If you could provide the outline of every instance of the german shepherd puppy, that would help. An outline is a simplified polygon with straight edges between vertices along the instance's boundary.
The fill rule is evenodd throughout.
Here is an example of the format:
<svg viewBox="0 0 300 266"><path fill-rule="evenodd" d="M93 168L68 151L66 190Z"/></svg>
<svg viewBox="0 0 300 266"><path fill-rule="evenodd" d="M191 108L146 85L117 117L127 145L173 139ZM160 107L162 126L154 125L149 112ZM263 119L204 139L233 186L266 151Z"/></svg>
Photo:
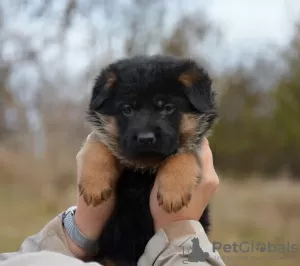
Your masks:
<svg viewBox="0 0 300 266"><path fill-rule="evenodd" d="M153 224L149 204L149 196L155 179L158 179L158 190L157 199L162 208L169 213L177 212L190 203L192 189L199 183L200 175L195 153L199 148L202 138L207 135L217 117L215 94L211 88L211 80L207 72L194 61L190 59L182 59L169 56L157 55L153 56L138 56L117 61L104 68L95 82L88 110L88 120L92 127L94 136L102 144L95 157L94 168L83 174L79 186L79 190L87 204L95 206L108 199L114 190L116 191L116 205L113 213L108 221L100 239L99 261L108 260L113 261L117 265L136 265L148 242L154 234ZM203 227L207 232L209 227L208 210L206 209L200 220Z"/></svg>

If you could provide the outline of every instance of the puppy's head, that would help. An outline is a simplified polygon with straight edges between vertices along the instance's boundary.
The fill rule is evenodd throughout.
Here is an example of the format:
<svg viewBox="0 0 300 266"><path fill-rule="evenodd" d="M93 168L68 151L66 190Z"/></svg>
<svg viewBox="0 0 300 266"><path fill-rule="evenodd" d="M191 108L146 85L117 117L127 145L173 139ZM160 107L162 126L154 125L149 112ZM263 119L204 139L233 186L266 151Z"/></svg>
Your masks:
<svg viewBox="0 0 300 266"><path fill-rule="evenodd" d="M164 56L141 56L128 59L124 59L111 64L103 70L94 85L88 112L88 120L99 137L118 158L129 164L142 167L158 164L167 157L181 150L192 150L197 149L202 138L210 128L216 117L216 112L214 95L211 89L211 81L207 73L193 61L188 59L181 59Z"/></svg>

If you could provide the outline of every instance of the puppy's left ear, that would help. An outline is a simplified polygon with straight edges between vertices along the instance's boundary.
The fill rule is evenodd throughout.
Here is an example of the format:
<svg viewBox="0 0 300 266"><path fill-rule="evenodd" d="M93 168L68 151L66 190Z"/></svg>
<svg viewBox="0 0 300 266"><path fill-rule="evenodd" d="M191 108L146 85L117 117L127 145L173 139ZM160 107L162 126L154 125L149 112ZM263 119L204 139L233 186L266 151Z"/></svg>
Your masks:
<svg viewBox="0 0 300 266"><path fill-rule="evenodd" d="M199 112L203 113L213 108L214 107L213 98L213 94L211 88L212 82L207 72L203 69L199 67L195 64L191 64L188 69L181 73L178 79L180 83L184 86L184 90L186 95L192 104Z"/></svg>
<svg viewBox="0 0 300 266"><path fill-rule="evenodd" d="M109 96L110 93L116 81L116 76L114 72L110 70L106 69L104 69L101 73L99 77L97 78L93 88L92 95L90 102L90 108L91 110L95 110L101 107L102 105Z"/></svg>

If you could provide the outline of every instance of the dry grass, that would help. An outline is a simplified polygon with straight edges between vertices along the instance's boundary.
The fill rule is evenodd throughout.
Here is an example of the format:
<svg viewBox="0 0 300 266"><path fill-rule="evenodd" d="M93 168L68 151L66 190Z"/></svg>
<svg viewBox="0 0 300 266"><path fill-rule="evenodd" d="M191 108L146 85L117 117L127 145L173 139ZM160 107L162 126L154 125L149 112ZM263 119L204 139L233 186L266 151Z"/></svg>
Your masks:
<svg viewBox="0 0 300 266"><path fill-rule="evenodd" d="M300 257L300 183L294 182L284 179L277 181L264 181L260 179L252 179L240 182L224 179L212 205L213 225L212 229L211 240L226 244L250 241L267 243L269 241L279 244L292 243L297 245L298 251L294 253L266 253L252 252L248 253L220 252L227 265L238 266L256 265L260 266L299 265ZM65 170L60 171L56 168L42 161L37 161L27 154L14 154L0 149L0 207L1 211L0 228L0 252L13 251L17 249L24 238L39 231L47 222L61 211L75 203L75 177L74 172L75 164L67 175Z"/></svg>
<svg viewBox="0 0 300 266"><path fill-rule="evenodd" d="M274 266L285 265L299 265L300 255L300 183L293 182L283 179L276 181L263 181L259 179L252 179L244 182L223 181L220 189L216 196L213 206L213 227L211 239L225 244L234 242L241 243L245 241L257 243L261 242L267 244L269 241L274 244L285 244L289 242L297 245L297 252L283 254L276 252L270 253L266 252L232 253L221 252L222 258L230 265L241 265L245 266L256 265L270 265Z"/></svg>

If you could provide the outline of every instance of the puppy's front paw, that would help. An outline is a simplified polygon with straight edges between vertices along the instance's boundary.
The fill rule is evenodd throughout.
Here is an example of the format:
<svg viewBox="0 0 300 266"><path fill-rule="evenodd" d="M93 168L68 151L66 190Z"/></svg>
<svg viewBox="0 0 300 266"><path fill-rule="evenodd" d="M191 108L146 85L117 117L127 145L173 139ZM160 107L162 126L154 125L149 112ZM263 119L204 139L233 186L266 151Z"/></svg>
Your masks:
<svg viewBox="0 0 300 266"><path fill-rule="evenodd" d="M79 167L78 172L79 177L78 188L80 196L82 196L87 205L98 206L101 202L106 201L110 198L112 194L121 169L119 164L117 160L105 145L95 139L90 138L84 145L80 153L80 157L77 163L82 167Z"/></svg>
<svg viewBox="0 0 300 266"><path fill-rule="evenodd" d="M163 189L159 189L158 193L157 194L157 199L159 203L166 212L171 213L175 213L179 211L185 206L187 206L191 199L191 189L187 189L187 191L183 191L183 190L178 193L171 191L163 191Z"/></svg>
<svg viewBox="0 0 300 266"><path fill-rule="evenodd" d="M199 166L196 158L194 154L189 153L185 153L172 156L161 166L157 174L158 182L158 192L157 196L158 202L166 212L171 213L175 213L181 210L184 206L188 206L192 196L192 192L194 188L197 184L197 178L199 175Z"/></svg>
<svg viewBox="0 0 300 266"><path fill-rule="evenodd" d="M82 182L80 182L78 186L79 192L79 194L83 196L83 198L87 205L93 205L94 207L99 205L102 201L107 201L111 195L113 191L113 186L111 185L105 186L101 183L101 189L100 189L96 186L87 185L83 180Z"/></svg>

